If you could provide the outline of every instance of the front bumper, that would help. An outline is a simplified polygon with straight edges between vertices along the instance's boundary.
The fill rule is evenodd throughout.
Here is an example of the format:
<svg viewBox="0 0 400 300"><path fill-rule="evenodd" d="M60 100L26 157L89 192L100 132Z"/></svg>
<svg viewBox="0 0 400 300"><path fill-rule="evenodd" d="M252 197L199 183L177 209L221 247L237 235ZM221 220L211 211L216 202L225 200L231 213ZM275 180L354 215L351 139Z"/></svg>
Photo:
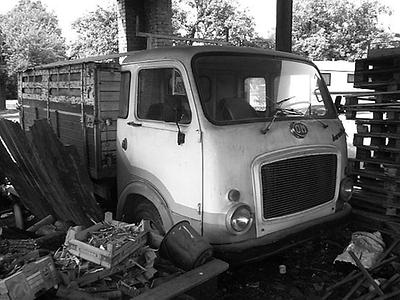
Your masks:
<svg viewBox="0 0 400 300"><path fill-rule="evenodd" d="M351 212L351 205L346 202L342 210L336 213L316 219L282 230L266 235L262 237L235 243L219 244L213 244L216 256L221 257L231 262L242 262L256 260L269 256L281 251L289 248L313 238L319 230L330 227L334 225L341 225L346 223L346 217L348 217Z"/></svg>

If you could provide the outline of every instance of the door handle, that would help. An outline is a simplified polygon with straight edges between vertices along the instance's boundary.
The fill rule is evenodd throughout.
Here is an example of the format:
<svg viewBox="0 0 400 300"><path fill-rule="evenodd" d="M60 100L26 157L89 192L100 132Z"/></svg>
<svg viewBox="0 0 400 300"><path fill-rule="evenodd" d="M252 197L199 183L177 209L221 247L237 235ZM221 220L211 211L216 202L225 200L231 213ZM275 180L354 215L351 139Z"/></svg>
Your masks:
<svg viewBox="0 0 400 300"><path fill-rule="evenodd" d="M125 137L122 141L121 145L122 149L126 151L127 150L128 142L127 144L127 140Z"/></svg>
<svg viewBox="0 0 400 300"><path fill-rule="evenodd" d="M135 123L134 121L129 121L131 122L127 122L127 125L135 127L139 127L143 125L139 123Z"/></svg>

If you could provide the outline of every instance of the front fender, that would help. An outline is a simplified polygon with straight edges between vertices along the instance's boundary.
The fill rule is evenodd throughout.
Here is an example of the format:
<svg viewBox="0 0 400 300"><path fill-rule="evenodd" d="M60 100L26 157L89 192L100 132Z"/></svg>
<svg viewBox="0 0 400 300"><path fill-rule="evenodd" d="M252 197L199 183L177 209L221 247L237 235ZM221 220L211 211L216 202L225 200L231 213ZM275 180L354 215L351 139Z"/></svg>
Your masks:
<svg viewBox="0 0 400 300"><path fill-rule="evenodd" d="M173 221L171 216L171 212L165 200L159 192L154 186L147 182L143 180L134 180L136 181L129 182L123 189L119 196L117 208L117 218L120 219L121 218L125 208L130 195L135 194L141 195L154 204L158 211L161 217L164 227L166 231L173 226Z"/></svg>

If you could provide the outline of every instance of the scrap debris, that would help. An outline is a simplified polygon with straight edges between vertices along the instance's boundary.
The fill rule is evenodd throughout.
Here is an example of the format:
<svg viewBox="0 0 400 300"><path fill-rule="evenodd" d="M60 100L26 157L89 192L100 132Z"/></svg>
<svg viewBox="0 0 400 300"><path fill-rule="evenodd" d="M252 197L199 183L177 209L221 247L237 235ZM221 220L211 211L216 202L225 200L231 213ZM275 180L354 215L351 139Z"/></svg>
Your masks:
<svg viewBox="0 0 400 300"><path fill-rule="evenodd" d="M338 299L340 294L340 299L391 299L400 294L400 274L399 276L400 266L399 251L398 247L400 239L395 239L385 251L383 248L385 244L381 238L380 232L369 233L367 232L357 232L352 235L352 240L349 246L345 249L344 253L340 255L335 259L335 263L342 262L357 266L341 280L334 284L326 288L325 293L322 299Z"/></svg>
<svg viewBox="0 0 400 300"><path fill-rule="evenodd" d="M33 299L44 293L52 293L54 297L58 297L66 299L122 299L126 297L136 297L186 272L182 269L160 255L160 251L151 242L157 234L150 230L149 222L145 220L138 224L130 224L113 220L111 213L106 213L104 220L86 228L82 226L71 226L66 230L68 224L61 224L50 215L25 230L18 230L19 237L24 239L13 239L9 228L2 228L0 242L0 299ZM219 267L221 272L227 268L227 263ZM162 240L162 236L155 237ZM59 242L57 248L55 241Z"/></svg>
<svg viewBox="0 0 400 300"><path fill-rule="evenodd" d="M383 252L385 245L381 233L378 231L373 233L365 232L354 232L352 235L352 239L350 243L342 254L338 255L334 262L348 262L357 265L357 262L353 259L353 255L351 253L355 254L360 260L364 268L368 269L372 267L375 263L378 258Z"/></svg>

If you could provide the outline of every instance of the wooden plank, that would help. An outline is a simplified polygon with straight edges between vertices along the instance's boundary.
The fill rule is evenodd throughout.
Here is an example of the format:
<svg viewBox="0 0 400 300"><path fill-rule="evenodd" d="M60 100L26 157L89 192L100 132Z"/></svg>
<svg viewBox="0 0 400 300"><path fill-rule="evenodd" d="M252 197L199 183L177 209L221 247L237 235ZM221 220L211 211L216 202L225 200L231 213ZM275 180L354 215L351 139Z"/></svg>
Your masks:
<svg viewBox="0 0 400 300"><path fill-rule="evenodd" d="M81 115L81 106L80 104L76 104L57 102L50 102L50 107L51 111L55 111L56 109L59 113L63 113L65 114L70 112L79 115ZM37 100L33 99L24 99L23 107L26 108L31 108L35 107L47 109L47 103L44 101ZM93 105L85 105L85 113L88 114L93 115L94 109Z"/></svg>
<svg viewBox="0 0 400 300"><path fill-rule="evenodd" d="M115 121L113 120L112 124L108 126L100 126L99 130L102 132L109 132L116 131L117 129L117 123L116 119Z"/></svg>
<svg viewBox="0 0 400 300"><path fill-rule="evenodd" d="M214 259L199 267L185 273L173 279L168 281L161 285L152 289L147 290L146 292L136 297L135 296L135 300L150 300L169 299L175 296L182 294L199 285L206 282L211 279L215 277L228 269L229 265L221 260L217 259Z"/></svg>
<svg viewBox="0 0 400 300"><path fill-rule="evenodd" d="M32 129L32 133L34 145L38 152L43 164L46 168L47 172L52 179L52 183L58 188L57 198L62 202L57 205L58 212L65 211L62 215L62 220L69 219L73 220L77 224L87 225L91 223L88 214L92 220L99 221L102 219L102 213L93 195L93 188L90 188L91 183L86 171L76 152L73 148L66 149L57 138L45 120L36 121Z"/></svg>
<svg viewBox="0 0 400 300"><path fill-rule="evenodd" d="M29 99L41 101L46 101L47 99L47 97L43 95L39 94L22 93L22 96L23 98L28 100Z"/></svg>
<svg viewBox="0 0 400 300"><path fill-rule="evenodd" d="M361 187L365 192L373 192L377 194L378 195L385 197L389 194L400 196L400 191L390 191L386 188L383 186L379 186L377 183L373 182L369 184L364 184L360 182L357 182L356 185L357 186Z"/></svg>
<svg viewBox="0 0 400 300"><path fill-rule="evenodd" d="M381 138L385 138L400 139L400 134L391 133L387 132L361 132L363 133L358 133L354 134L354 136L366 138L371 137Z"/></svg>
<svg viewBox="0 0 400 300"><path fill-rule="evenodd" d="M400 81L394 80L390 80L390 81L372 82L360 82L354 83L354 87L358 88L375 89L380 89L378 88L384 89L389 85L396 85L400 83Z"/></svg>
<svg viewBox="0 0 400 300"><path fill-rule="evenodd" d="M101 144L101 151L116 151L116 142L115 140L113 141L110 140L106 141L102 141Z"/></svg>
<svg viewBox="0 0 400 300"><path fill-rule="evenodd" d="M99 94L99 101L101 102L105 101L114 102L119 102L120 95L120 91L100 91Z"/></svg>
<svg viewBox="0 0 400 300"><path fill-rule="evenodd" d="M394 90L392 91L374 91L362 93L351 94L347 95L350 97L354 96L355 98L356 96L363 97L373 96L388 95L393 95L400 94L400 90ZM377 100L373 98L372 98L371 100Z"/></svg>
<svg viewBox="0 0 400 300"><path fill-rule="evenodd" d="M359 158L349 158L349 161L352 162L365 162L367 163L380 165L383 164L388 166L389 167L393 167L400 168L400 163L393 161L385 159L375 158L367 158L363 159Z"/></svg>
<svg viewBox="0 0 400 300"><path fill-rule="evenodd" d="M75 65L79 66L77 68L79 69L81 64L84 63L88 64L90 63L98 62L106 60L115 59L133 54L137 51L131 51L129 52L120 53L105 55L88 57L80 59L72 60L59 61L57 62L44 65L35 67L35 70L54 68L59 68L64 66L73 68L72 67ZM106 65L108 66L114 64L116 67L120 65L115 62L113 63L107 63ZM95 64L98 65L97 63Z"/></svg>
<svg viewBox="0 0 400 300"><path fill-rule="evenodd" d="M380 107L370 106L361 106L361 105L357 107L354 107L346 106L345 109L347 111L368 112L400 112L400 106L396 105L384 106Z"/></svg>
<svg viewBox="0 0 400 300"><path fill-rule="evenodd" d="M389 107L400 108L400 103L394 102L386 102L384 103L364 103L345 105L344 108L346 109L373 108L384 108ZM393 100L392 97L391 100Z"/></svg>
<svg viewBox="0 0 400 300"><path fill-rule="evenodd" d="M385 195L383 195L379 193L371 192L372 191L357 190L354 194L351 200L352 203L357 200L361 200L364 202L366 202L374 205L383 208L386 199Z"/></svg>
<svg viewBox="0 0 400 300"><path fill-rule="evenodd" d="M393 124L400 125L400 120L392 119L379 120L371 119L357 118L356 120L355 118L355 123L358 124L372 124L385 125L389 125Z"/></svg>
<svg viewBox="0 0 400 300"><path fill-rule="evenodd" d="M397 154L400 153L400 148L396 148L384 146L378 146L368 145L370 146L364 145L354 144L357 148L362 149L368 150L381 151L393 153Z"/></svg>
<svg viewBox="0 0 400 300"><path fill-rule="evenodd" d="M102 92L119 91L120 91L120 83L118 82L109 82L105 81L107 82L100 82L99 85L99 91Z"/></svg>
<svg viewBox="0 0 400 300"><path fill-rule="evenodd" d="M82 85L81 86L81 81L59 81L55 82L49 82L49 88L75 88L80 90Z"/></svg>
<svg viewBox="0 0 400 300"><path fill-rule="evenodd" d="M120 83L121 77L121 75L119 71L109 71L101 70L97 73L99 74L99 79L101 82L108 81L112 81Z"/></svg>
<svg viewBox="0 0 400 300"><path fill-rule="evenodd" d="M117 120L119 113L119 111L102 111L101 113L101 117L98 117L102 119L109 118L113 120Z"/></svg>
<svg viewBox="0 0 400 300"><path fill-rule="evenodd" d="M100 111L102 112L111 111L115 111L119 112L119 102L105 101L101 101L99 105L100 107Z"/></svg>
<svg viewBox="0 0 400 300"><path fill-rule="evenodd" d="M390 74L395 72L399 72L400 74L400 67L396 67L392 68L388 67L390 68L379 69L375 69L359 70L356 71L357 74L375 74L390 73Z"/></svg>
<svg viewBox="0 0 400 300"><path fill-rule="evenodd" d="M400 182L400 178L392 177L386 175L382 172L375 172L368 170L355 170L353 169L349 171L350 173L350 175L357 175L364 176L367 178L371 178L375 179L386 180L396 182Z"/></svg>
<svg viewBox="0 0 400 300"><path fill-rule="evenodd" d="M102 142L111 141L115 142L116 141L117 133L116 131L104 131L102 132L101 133L101 140Z"/></svg>

